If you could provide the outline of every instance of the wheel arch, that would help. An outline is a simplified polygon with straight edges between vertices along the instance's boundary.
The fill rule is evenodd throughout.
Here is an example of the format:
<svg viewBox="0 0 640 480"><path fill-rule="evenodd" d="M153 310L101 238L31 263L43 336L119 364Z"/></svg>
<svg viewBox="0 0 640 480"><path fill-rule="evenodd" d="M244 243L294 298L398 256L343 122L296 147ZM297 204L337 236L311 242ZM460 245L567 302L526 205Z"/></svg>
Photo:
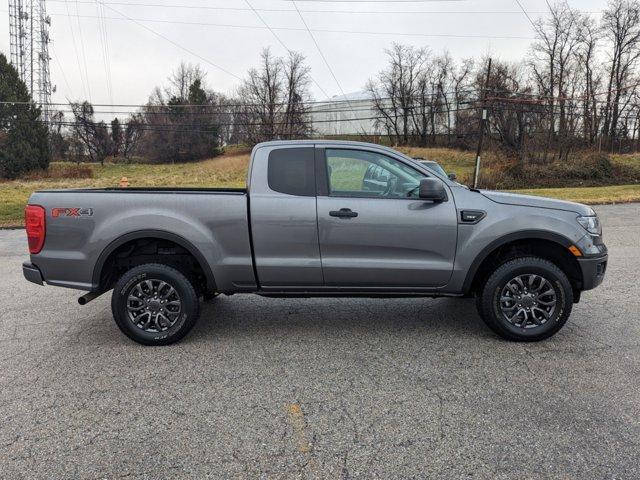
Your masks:
<svg viewBox="0 0 640 480"><path fill-rule="evenodd" d="M577 261L567 248L574 244L570 239L558 233L542 230L524 230L505 235L491 242L474 259L466 275L463 285L463 292L466 296L474 291L482 280L486 269L496 261L506 261L510 256L500 253L511 250L510 246L516 249L528 246L532 248L537 255L560 263L559 267L566 273L575 289L579 289L580 275L580 268ZM540 247L549 246L549 251L545 253Z"/></svg>
<svg viewBox="0 0 640 480"><path fill-rule="evenodd" d="M167 231L151 229L144 229L131 232L122 235L107 245L100 254L94 266L92 277L92 291L99 291L101 287L101 279L103 270L107 261L116 250L129 242L142 239L154 239L170 241L178 245L183 248L192 255L197 262L204 273L206 278L207 289L211 291L216 291L216 286L214 276L210 266L205 257L195 245L188 240L181 236Z"/></svg>

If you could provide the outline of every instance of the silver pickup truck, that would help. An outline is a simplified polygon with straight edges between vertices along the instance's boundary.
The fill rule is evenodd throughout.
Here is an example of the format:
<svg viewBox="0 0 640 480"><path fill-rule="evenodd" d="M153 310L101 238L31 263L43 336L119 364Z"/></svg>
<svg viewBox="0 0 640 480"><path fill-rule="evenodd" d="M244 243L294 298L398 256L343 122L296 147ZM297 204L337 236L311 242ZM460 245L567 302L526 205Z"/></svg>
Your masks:
<svg viewBox="0 0 640 480"><path fill-rule="evenodd" d="M597 214L587 206L563 201L467 188L392 149L366 143L326 141L278 141L259 144L253 149L246 189L113 188L36 191L30 198L26 210L26 228L31 258L23 267L24 276L32 282L89 291L78 300L83 304L112 289L112 312L119 329L133 340L146 345L165 345L182 339L197 322L201 298L208 299L218 294L250 293L274 297L349 296L429 296L476 297L479 315L495 333L510 340L533 341L549 338L563 326L582 292L602 283L608 259Z"/></svg>

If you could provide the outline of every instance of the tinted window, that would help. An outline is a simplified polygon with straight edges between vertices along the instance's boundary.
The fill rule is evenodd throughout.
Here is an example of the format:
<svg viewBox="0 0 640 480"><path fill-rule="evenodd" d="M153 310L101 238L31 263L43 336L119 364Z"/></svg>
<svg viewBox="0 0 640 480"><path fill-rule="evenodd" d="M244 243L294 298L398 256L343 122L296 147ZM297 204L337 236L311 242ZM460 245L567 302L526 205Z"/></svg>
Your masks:
<svg viewBox="0 0 640 480"><path fill-rule="evenodd" d="M316 189L315 184L314 148L283 148L271 151L269 155L268 164L268 184L270 189L275 191L292 195L303 196L315 196Z"/></svg>
<svg viewBox="0 0 640 480"><path fill-rule="evenodd" d="M417 197L420 180L426 176L402 162L381 154L367 151L332 149L326 149L327 173L329 184L329 194L335 196L366 197L409 198Z"/></svg>

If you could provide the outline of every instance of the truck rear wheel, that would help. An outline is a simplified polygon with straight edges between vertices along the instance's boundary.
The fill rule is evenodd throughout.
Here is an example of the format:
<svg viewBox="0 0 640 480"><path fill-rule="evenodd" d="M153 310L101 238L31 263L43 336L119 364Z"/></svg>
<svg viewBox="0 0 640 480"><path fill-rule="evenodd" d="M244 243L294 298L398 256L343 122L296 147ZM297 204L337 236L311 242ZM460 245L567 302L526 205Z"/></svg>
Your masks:
<svg viewBox="0 0 640 480"><path fill-rule="evenodd" d="M565 324L571 312L573 301L573 291L570 283L564 272L554 264L544 259L536 257L524 257L511 260L498 267L488 278L479 293L478 304L478 312L488 327L503 338L515 341L538 341L548 338L558 332Z"/></svg>
<svg viewBox="0 0 640 480"><path fill-rule="evenodd" d="M167 345L181 340L193 327L198 319L200 306L197 294L191 282L180 272L174 268L161 264L145 264L133 268L125 273L115 285L112 297L112 312L116 323L122 332L136 342L146 345Z"/></svg>

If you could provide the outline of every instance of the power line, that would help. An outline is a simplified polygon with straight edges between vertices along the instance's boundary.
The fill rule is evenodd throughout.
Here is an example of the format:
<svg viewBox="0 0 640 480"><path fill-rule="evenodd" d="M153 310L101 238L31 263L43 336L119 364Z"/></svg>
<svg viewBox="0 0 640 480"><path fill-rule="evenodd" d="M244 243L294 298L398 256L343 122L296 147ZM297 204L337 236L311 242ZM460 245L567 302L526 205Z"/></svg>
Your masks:
<svg viewBox="0 0 640 480"><path fill-rule="evenodd" d="M519 0L515 0L515 1L519 7L526 17L529 22L537 33L538 29L534 22L529 15L522 5Z"/></svg>
<svg viewBox="0 0 640 480"><path fill-rule="evenodd" d="M535 100L535 98L549 100L559 100L571 102L584 101L593 101L590 97L602 96L611 93L621 92L633 89L640 86L640 81L632 84L617 88L593 93L588 96L571 97L567 96L542 95L538 94L515 93L515 95L530 97L529 102L536 102L534 101L542 102L539 100ZM516 97L492 97L490 100L515 102L524 100ZM603 100L595 100L596 103L607 103Z"/></svg>
<svg viewBox="0 0 640 480"><path fill-rule="evenodd" d="M308 105L349 104L369 101L372 99L366 98L358 100L342 100L338 99L332 100L313 100L302 102L302 105ZM149 108L153 108L170 107L167 105L135 104L92 103L92 107ZM412 95L403 97L405 100L415 98L432 98L445 94L453 94L457 92L449 90L435 92L423 95ZM201 107L214 108L218 105L204 104L178 104L176 105L171 105L170 108L199 108ZM251 107L260 106L263 104L257 103L231 103L222 105L225 107ZM29 105L33 102L13 101L0 101L0 105L4 104L21 105ZM471 88L457 91L459 95L464 94L477 93L478 89ZM51 103L52 106L68 106L68 103L57 102L59 103ZM277 102L273 105L280 106L285 106L287 102ZM378 100L390 100L392 97L382 97Z"/></svg>
<svg viewBox="0 0 640 480"><path fill-rule="evenodd" d="M187 127L202 127L202 124L185 124L181 123L171 124L160 124L138 123L132 123L143 128L148 128L157 129L161 131L171 131L176 127L182 128ZM387 117L382 115L376 115L378 116L359 117L339 119L321 119L308 122L311 123L331 123L354 122L368 120L378 120L387 119ZM254 122L248 123L232 122L226 123L216 123L211 127L228 126L243 127L250 126L277 125L289 125L289 122ZM52 121L48 121L45 123L55 123L56 125L73 126L82 126L85 122L69 121L56 122ZM120 126L126 126L133 122L122 122ZM98 122L90 122L93 123L100 123ZM400 115L396 115L398 118Z"/></svg>
<svg viewBox="0 0 640 480"><path fill-rule="evenodd" d="M78 68L83 94L84 97L89 99L90 95L87 95L87 88L85 84L85 78L82 71L81 64L74 32L73 23L67 0L64 0L65 5L67 13L69 24L69 29L70 31Z"/></svg>
<svg viewBox="0 0 640 480"><path fill-rule="evenodd" d="M494 104L489 108L494 111L536 114L543 117L551 115L564 115L568 117L592 117L594 113L585 113L578 109L568 109L562 112L561 107L557 106L550 110L548 105L541 105L539 109L525 108L518 107L517 105L527 105L531 107L530 103L520 104L508 103L500 104L493 100ZM390 106L375 107L373 106L353 109L329 110L308 110L299 113L304 116L313 116L319 114L341 114L367 112L382 112L392 110L400 111L411 110L428 110L432 105L408 105L400 109ZM93 114L130 115L138 114L151 118L155 115L171 118L181 118L182 113L167 111L130 111L94 110ZM207 112L183 112L190 117L201 118L220 116L259 116L260 112L232 111L211 111ZM444 115L464 111L476 110L482 107L476 102L470 106L445 109L442 104L436 105L441 108L436 111L436 115ZM341 121L349 121L356 118L340 117L339 118L322 120L322 122ZM640 105L636 104L627 105L627 110L640 113ZM73 113L72 109L57 109L60 113Z"/></svg>
<svg viewBox="0 0 640 480"><path fill-rule="evenodd" d="M260 20L269 30L276 39L285 49L290 55L292 52L276 33L269 25L260 14L252 5L249 0L245 0L245 2L253 11ZM309 77L313 81L323 94L325 97L329 98L329 95L309 73Z"/></svg>
<svg viewBox="0 0 640 480"><path fill-rule="evenodd" d="M490 15L499 14L522 14L521 10L424 10L352 10L308 9L301 9L301 13L318 13L325 14L329 13L346 14L412 14L470 14L474 15L479 14L486 14ZM133 7L166 8L174 8L219 11L246 11L296 13L296 9L284 8L277 8L255 7L253 8L203 5L190 5L175 3L170 4L160 3L146 3L129 2L112 1L103 3L110 5ZM600 13L604 10L576 10L585 13L593 14ZM78 0L78 3L92 4L94 0ZM547 12L546 11L531 11L528 13L542 14ZM62 2L65 0L47 0L50 2Z"/></svg>
<svg viewBox="0 0 640 480"><path fill-rule="evenodd" d="M208 59L174 41L160 33L119 11L99 0L96 0L110 10L111 10L128 20L170 43L176 47L190 54L214 67L219 70L239 80L242 80L242 78Z"/></svg>
<svg viewBox="0 0 640 480"><path fill-rule="evenodd" d="M326 66L332 76L338 87L343 96L346 97L346 95L332 68L331 67L318 43L306 22L295 1L292 2L301 20L310 36ZM350 107L352 105L349 103Z"/></svg>
<svg viewBox="0 0 640 480"><path fill-rule="evenodd" d="M501 40L534 40L536 37L529 37L513 35L496 35L435 33L378 31L364 31L325 29L310 29L311 32L322 33L363 35L386 36L400 36L413 37L436 38L486 39ZM307 32L307 28L293 27L273 27L250 25L227 24L221 23L172 20L154 19L126 17L110 17L104 16L105 19L121 21L126 20L137 23L142 22L182 25L209 26L226 28L249 29L264 29L288 31L298 31ZM100 18L93 15L80 15L79 18ZM195 56L194 52L187 51ZM165 40L171 41L164 37ZM149 28L145 26L142 28Z"/></svg>
<svg viewBox="0 0 640 480"><path fill-rule="evenodd" d="M78 26L78 33L79 31L81 49L84 66L85 77L87 85L87 93L90 100L91 100L91 92L89 79L88 74L88 70L85 50L83 37L78 8L78 4L76 2L76 12L75 16L76 18L76 22Z"/></svg>
<svg viewBox="0 0 640 480"><path fill-rule="evenodd" d="M189 104L167 105L95 103L92 107L150 109L146 111L134 110L128 110L112 112L116 114L138 113L151 114L170 114L167 110L186 109L195 108L213 110L210 112L195 112L197 114L255 114L255 112L221 111L219 109L251 107L259 107L263 105L256 103L202 104ZM353 103L369 102L370 98L360 100L333 100L311 101L302 103L302 107L309 109L304 114L329 113L343 113L372 110L373 106L354 107ZM548 105L536 98L531 97L560 99L571 102L584 101L586 97L552 97L540 95L519 93L527 98L491 96L486 99L495 102L503 102L507 104L517 104L538 105L544 109L548 109ZM407 97L405 99L431 98L456 93L453 91L447 91ZM478 108L476 100L468 100L458 103L462 105L473 105L469 107L452 109L447 111L453 112ZM503 106L500 110L542 114L557 113L546 110L533 110L511 109ZM32 105L31 101L0 101L0 105ZM627 90L640 86L640 82L611 90L612 92ZM477 89L459 90L458 95L477 94ZM68 103L57 102L49 104L53 106L69 107ZM604 96L609 91L601 91L593 94L593 96ZM274 106L286 106L286 102L276 102ZM405 108L412 109L419 108L420 105L410 105ZM640 108L639 104L629 104L628 107L635 108ZM110 113L112 110L106 111L94 110L95 113ZM64 112L71 112L69 108L57 109ZM310 110L311 106L320 106L321 109ZM599 105L607 102L603 100L595 100ZM567 115L577 115L577 112L569 111ZM382 97L381 101L390 100L390 97ZM382 105L382 109L392 109L392 106L386 107ZM350 108L344 108L341 104L347 104ZM165 110L153 113L153 109ZM446 114L446 109L441 112ZM561 108L557 104L555 108ZM194 112L188 112L193 116Z"/></svg>
<svg viewBox="0 0 640 480"><path fill-rule="evenodd" d="M110 100L113 104L113 98L112 81L110 65L110 58L106 23L104 17L104 7L96 0L95 3L99 17L98 22L98 34L102 48L103 64L104 64L107 90Z"/></svg>
<svg viewBox="0 0 640 480"><path fill-rule="evenodd" d="M171 107L162 106L156 111L149 109L142 112L129 110L118 111L108 110L93 110L93 114L131 115L138 114L152 117L155 115L173 118L183 114L193 117L221 116L230 115L245 115L249 116L256 115L260 115L260 112L246 111L236 111L232 110L224 111L216 110L204 112L182 112L178 113L170 110ZM339 114L359 112L366 112L392 110L395 108L398 111L422 109L426 110L432 106L432 104L427 105L408 105L402 108L390 106L370 106L359 108L329 109L325 110L319 109L307 110L299 112L302 115L332 114ZM447 110L443 109L438 113L453 113L461 111L477 109L474 105L469 107L460 107ZM66 108L62 109L57 109L58 112L67 113L73 113L73 108ZM442 103L438 105L442 108ZM345 120L350 120L346 117Z"/></svg>
<svg viewBox="0 0 640 480"><path fill-rule="evenodd" d="M259 127L267 125L289 125L289 122L275 122L271 123L259 122L246 123L236 122L219 123L211 124L207 129L207 125L199 124L168 123L160 124L129 122L122 122L121 126L125 127L131 124L144 131L166 132L177 133L175 132L194 133L218 133L220 127ZM389 120L389 116L379 115L374 116L327 120L312 120L307 123L313 124L357 122L371 120L375 121L380 120L384 121ZM72 121L38 120L42 123L53 125L65 126L72 127L85 126L85 122ZM546 129L538 131L534 130L529 130L525 127L522 132L528 135L549 132ZM633 115L630 114L620 117L620 120L635 120L638 118L637 113ZM505 111L525 114L530 113L540 113L529 111L518 111L506 109ZM588 117L583 114L577 113L570 116L577 118L581 118ZM402 115L397 114L390 117L397 119ZM100 121L91 121L95 125L101 123ZM477 131L471 135L478 136ZM475 123L479 120L476 119L471 121ZM363 131L362 135L369 135ZM455 110L449 113L453 113L457 110Z"/></svg>
<svg viewBox="0 0 640 480"><path fill-rule="evenodd" d="M195 112L189 111L176 112L171 110L172 106L157 106L153 107L149 107L143 111L125 110L118 111L108 110L93 110L93 114L132 115L138 114L152 117L155 115L165 116L174 118L180 115L186 115L196 117L233 115L260 115L261 112L236 110L227 110L207 109L210 111L199 111ZM414 104L399 108L392 106L379 106L370 105L359 108L346 108L310 109L300 112L301 115L336 114L393 110L410 110L431 108L433 104L424 105L422 104ZM476 108L475 106L463 107L459 106L448 110L444 109L439 113L451 113L468 110L472 110ZM74 113L73 108L68 107L56 110L63 113ZM214 107L227 108L225 105L213 106ZM437 106L442 107L442 102Z"/></svg>
<svg viewBox="0 0 640 480"><path fill-rule="evenodd" d="M142 130L150 131L171 132L183 131L192 133L197 132L207 132L216 133L219 127L258 127L266 125L266 122L230 122L216 123L209 126L212 128L202 128L207 126L200 124L168 123L161 124L129 122L122 122L121 126L127 126L132 123ZM388 116L380 115L374 115L372 116L337 119L325 119L313 120L309 122L313 124L328 123L340 123L355 122L369 120L389 120ZM41 122L46 123L64 126L84 126L85 122L71 121L40 120ZM502 109L500 111L523 113L540 114L541 112L526 110ZM448 113L454 113L458 111L475 110L475 108L453 109ZM578 118L586 117L585 115L577 112L569 115ZM627 115L620 118L623 119L637 119L637 115ZM289 122L275 122L267 124L271 125L289 125ZM400 114L393 114L390 117L397 119L403 116ZM534 131L530 131L525 128L524 131L528 134L537 133ZM93 121L92 123L101 123Z"/></svg>
<svg viewBox="0 0 640 480"><path fill-rule="evenodd" d="M60 71L64 81L67 88L70 93L73 91L71 87L67 77L60 61L57 55L53 43L51 46L51 50L57 65Z"/></svg>

